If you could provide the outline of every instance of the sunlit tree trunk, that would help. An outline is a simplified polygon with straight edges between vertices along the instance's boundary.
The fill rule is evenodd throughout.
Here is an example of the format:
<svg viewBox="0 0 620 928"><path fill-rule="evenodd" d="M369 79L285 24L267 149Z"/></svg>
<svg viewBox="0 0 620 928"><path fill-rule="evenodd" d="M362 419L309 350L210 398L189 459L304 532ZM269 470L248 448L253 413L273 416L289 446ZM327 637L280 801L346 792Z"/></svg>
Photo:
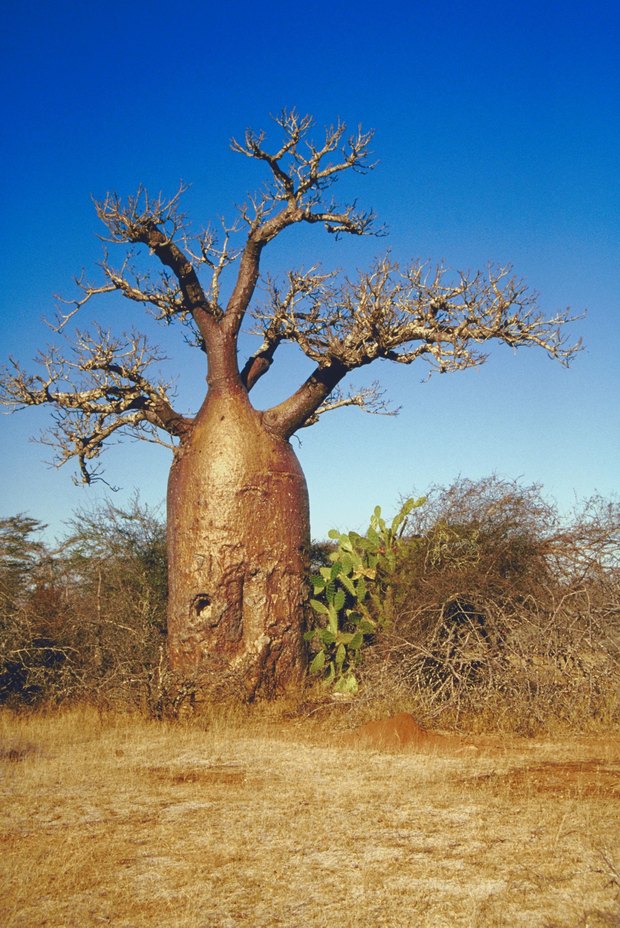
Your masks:
<svg viewBox="0 0 620 928"><path fill-rule="evenodd" d="M308 498L304 475L290 443L264 428L261 414L252 408L244 390L222 392L211 390L195 421L190 437L178 452L170 475L168 499L169 593L169 650L172 666L183 673L197 673L212 687L238 685L250 699L259 694L272 695L299 679L304 670L303 615L309 532Z"/></svg>

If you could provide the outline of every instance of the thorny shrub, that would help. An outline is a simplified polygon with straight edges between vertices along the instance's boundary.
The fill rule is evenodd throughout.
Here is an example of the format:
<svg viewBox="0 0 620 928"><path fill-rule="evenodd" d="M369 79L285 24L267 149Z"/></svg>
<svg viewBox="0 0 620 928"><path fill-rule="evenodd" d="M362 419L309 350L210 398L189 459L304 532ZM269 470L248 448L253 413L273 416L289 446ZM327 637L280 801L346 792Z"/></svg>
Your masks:
<svg viewBox="0 0 620 928"><path fill-rule="evenodd" d="M620 511L619 504L594 497L569 521L560 519L556 509L542 498L538 485L527 487L493 477L475 482L462 479L448 488L433 487L425 506L412 512L408 535L390 579L392 617L363 669L366 693L384 691L384 698L413 702L417 714L429 720L529 731L558 722L572 727L616 724L620 719Z"/></svg>
<svg viewBox="0 0 620 928"><path fill-rule="evenodd" d="M162 656L165 643L167 578L164 523L136 498L125 511L107 502L94 510L77 512L69 524L69 536L53 552L37 539L44 526L37 521L18 516L0 521L0 703L31 704L85 698L98 704L123 703L143 705L159 715L170 701L168 690L176 690L176 683L162 667Z"/></svg>

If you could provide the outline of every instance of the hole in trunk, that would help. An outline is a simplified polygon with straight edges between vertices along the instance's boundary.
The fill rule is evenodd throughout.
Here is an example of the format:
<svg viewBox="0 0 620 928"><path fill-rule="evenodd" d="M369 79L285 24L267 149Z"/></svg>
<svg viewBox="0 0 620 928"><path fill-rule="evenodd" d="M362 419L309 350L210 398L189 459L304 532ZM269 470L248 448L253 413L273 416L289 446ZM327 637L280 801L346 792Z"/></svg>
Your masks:
<svg viewBox="0 0 620 928"><path fill-rule="evenodd" d="M211 599L209 595L205 593L199 593L194 598L192 602L192 608L196 616L201 617L209 614L211 603Z"/></svg>

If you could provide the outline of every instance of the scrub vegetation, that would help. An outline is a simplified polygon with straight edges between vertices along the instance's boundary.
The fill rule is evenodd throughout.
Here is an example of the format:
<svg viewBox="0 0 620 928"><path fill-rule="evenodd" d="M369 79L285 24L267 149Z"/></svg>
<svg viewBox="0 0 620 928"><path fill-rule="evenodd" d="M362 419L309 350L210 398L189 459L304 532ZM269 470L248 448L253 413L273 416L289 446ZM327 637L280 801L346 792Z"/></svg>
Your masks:
<svg viewBox="0 0 620 928"><path fill-rule="evenodd" d="M616 725L620 716L620 510L616 502L593 498L570 519L562 519L537 488L490 478L476 482L461 480L447 488L432 487L424 501L407 502L391 521L375 509L366 535L334 531L330 540L313 545L308 591L314 595L307 613L310 674L294 692L300 703L352 696L360 712L409 710L425 724L471 730L477 728L531 733L556 727L583 731ZM183 711L201 711L197 680L168 670L166 658L166 589L165 527L161 519L136 499L126 511L109 504L96 510L76 512L66 537L53 550L39 540L41 524L21 515L0 522L0 701L14 708L84 701L98 707L138 708L149 716L174 718ZM246 689L222 686L218 700L248 702Z"/></svg>

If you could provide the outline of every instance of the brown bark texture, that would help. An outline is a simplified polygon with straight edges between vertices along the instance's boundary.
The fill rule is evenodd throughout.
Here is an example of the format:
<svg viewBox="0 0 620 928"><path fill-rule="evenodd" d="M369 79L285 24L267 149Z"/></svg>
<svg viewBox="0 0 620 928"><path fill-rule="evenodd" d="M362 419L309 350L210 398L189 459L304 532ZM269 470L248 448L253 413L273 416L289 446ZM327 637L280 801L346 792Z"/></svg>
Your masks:
<svg viewBox="0 0 620 928"><path fill-rule="evenodd" d="M290 443L264 429L261 414L252 408L244 391L211 391L196 419L190 438L177 453L170 475L168 500L169 604L169 655L173 668L188 675L196 674L208 691L234 692L250 699L258 695L273 696L286 685L299 680L304 670L303 611L309 532L308 498L304 475Z"/></svg>

